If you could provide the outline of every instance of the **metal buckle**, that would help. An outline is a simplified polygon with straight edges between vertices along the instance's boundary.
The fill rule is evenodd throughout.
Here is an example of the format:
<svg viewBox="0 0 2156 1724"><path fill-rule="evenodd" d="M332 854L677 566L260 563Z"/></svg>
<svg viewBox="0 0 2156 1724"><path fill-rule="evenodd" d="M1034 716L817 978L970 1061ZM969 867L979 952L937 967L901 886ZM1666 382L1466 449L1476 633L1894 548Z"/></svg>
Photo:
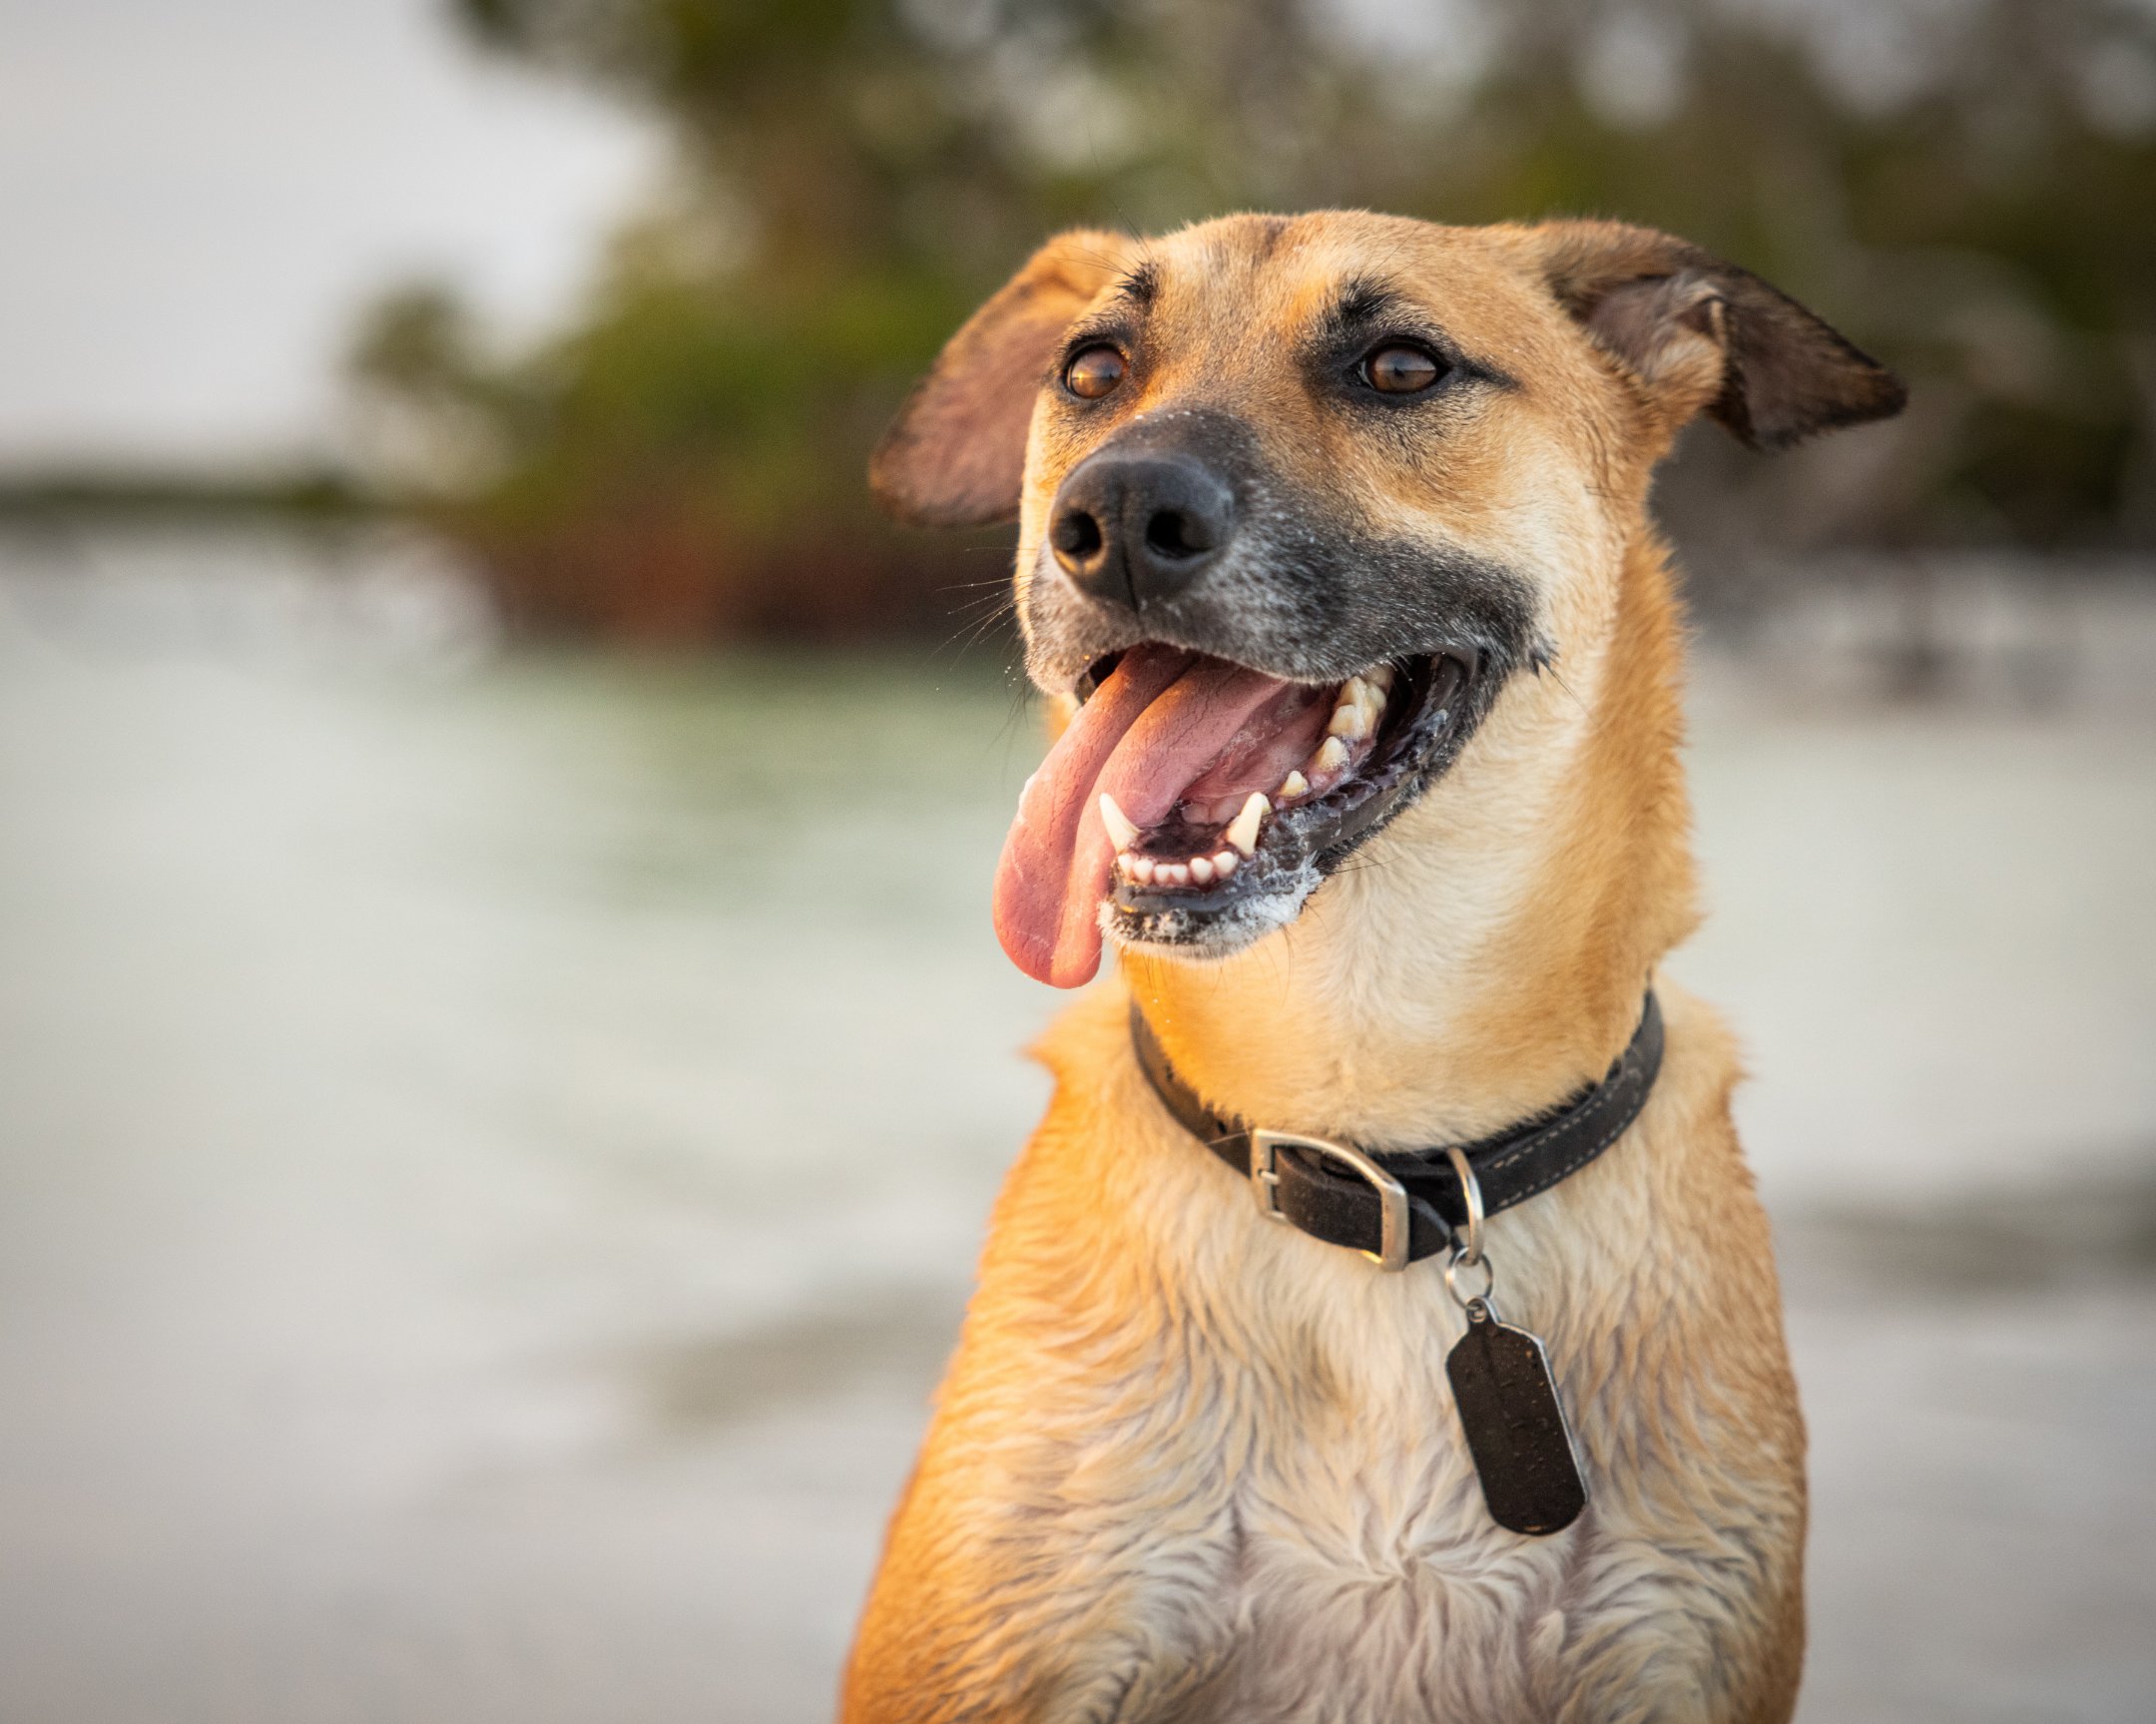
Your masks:
<svg viewBox="0 0 2156 1724"><path fill-rule="evenodd" d="M1380 1200L1380 1250L1359 1253L1387 1273L1398 1273L1408 1266L1410 1219L1406 1189L1369 1156L1353 1146L1325 1139L1256 1128L1246 1133L1250 1143L1250 1179L1260 1212L1273 1221L1294 1224L1278 1206L1277 1191L1280 1181L1276 1156L1282 1147L1306 1150L1347 1164L1376 1191Z"/></svg>

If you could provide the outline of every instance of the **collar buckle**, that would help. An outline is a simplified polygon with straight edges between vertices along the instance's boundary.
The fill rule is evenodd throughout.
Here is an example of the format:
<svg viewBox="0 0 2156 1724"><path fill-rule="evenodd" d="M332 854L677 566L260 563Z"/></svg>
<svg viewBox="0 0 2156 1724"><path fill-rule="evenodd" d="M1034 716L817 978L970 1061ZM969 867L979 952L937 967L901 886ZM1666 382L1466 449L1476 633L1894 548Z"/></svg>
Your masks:
<svg viewBox="0 0 2156 1724"><path fill-rule="evenodd" d="M1378 1196L1380 1208L1379 1251L1361 1253L1386 1273L1401 1273L1409 1263L1410 1217L1406 1187L1360 1149L1339 1141L1265 1129L1247 1131L1250 1148L1250 1180L1259 1211L1271 1220L1294 1226L1294 1220L1279 1207L1278 1190L1281 1181L1277 1153L1283 1148L1307 1151L1346 1165L1372 1187Z"/></svg>

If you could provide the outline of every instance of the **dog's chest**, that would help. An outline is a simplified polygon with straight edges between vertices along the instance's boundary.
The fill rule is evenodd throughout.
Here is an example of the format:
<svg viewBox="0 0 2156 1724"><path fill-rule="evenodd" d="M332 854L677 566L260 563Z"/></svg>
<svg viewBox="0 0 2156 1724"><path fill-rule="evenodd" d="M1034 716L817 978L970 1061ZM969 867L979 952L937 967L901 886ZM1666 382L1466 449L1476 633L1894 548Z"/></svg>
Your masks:
<svg viewBox="0 0 2156 1724"><path fill-rule="evenodd" d="M1446 1408L1433 1396L1421 1405L1363 1409L1363 1417L1261 1451L1233 1502L1229 1602L1232 1638L1198 1716L1248 1720L1513 1719L1549 1715L1541 1700L1564 1680L1574 1633L1563 1612L1570 1581L1594 1544L1591 1527L1551 1540L1523 1540L1492 1525Z"/></svg>
<svg viewBox="0 0 2156 1724"><path fill-rule="evenodd" d="M1213 1561L1197 1564L1219 1589L1197 1661L1205 1682L1163 1716L1222 1724L1388 1724L1437 1719L1453 1724L1630 1717L1625 1699L1600 1700L1611 1645L1624 1645L1632 1701L1688 1667L1684 1575L1613 1534L1593 1507L1571 1529L1550 1538L1520 1537L1491 1521L1442 1370L1459 1326L1434 1304L1403 1325L1288 1326L1302 1331L1301 1345L1284 1345L1284 1326L1256 1323L1233 1352L1261 1369L1241 1380L1247 1392L1204 1397L1211 1452L1242 1456L1215 1523ZM1691 1699L1678 1692L1641 1717L1683 1718Z"/></svg>

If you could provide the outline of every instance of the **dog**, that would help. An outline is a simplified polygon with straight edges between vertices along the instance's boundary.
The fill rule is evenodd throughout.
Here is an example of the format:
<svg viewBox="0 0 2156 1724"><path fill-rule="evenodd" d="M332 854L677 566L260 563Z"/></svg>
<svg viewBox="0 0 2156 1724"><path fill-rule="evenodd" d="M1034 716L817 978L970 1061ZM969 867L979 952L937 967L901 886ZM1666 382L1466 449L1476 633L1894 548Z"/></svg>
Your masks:
<svg viewBox="0 0 2156 1724"><path fill-rule="evenodd" d="M1066 988L1113 968L1040 1042L1054 1100L999 1196L968 1315L861 1618L841 1691L844 1724L1784 1721L1794 1710L1804 1647L1805 1433L1786 1351L1770 1236L1729 1115L1739 1056L1717 1016L1655 972L1698 920L1681 750L1683 617L1647 498L1657 462L1701 413L1762 450L1898 411L1900 383L1808 310L1744 270L1658 231L1592 220L1457 229L1364 213L1227 217L1154 240L1080 231L1050 241L954 334L873 457L872 488L917 523L1019 522L1014 593L1028 668L1062 730L1022 799L994 887L998 934L1021 968ZM1473 1145L1534 1140L1555 1120L1582 1146L1503 1213L1467 1214ZM1498 1331L1526 1339L1497 1395L1543 1394L1490 1415L1455 1375L1457 1351ZM1379 1213L1363 1254L1282 1212L1287 1186Z"/></svg>

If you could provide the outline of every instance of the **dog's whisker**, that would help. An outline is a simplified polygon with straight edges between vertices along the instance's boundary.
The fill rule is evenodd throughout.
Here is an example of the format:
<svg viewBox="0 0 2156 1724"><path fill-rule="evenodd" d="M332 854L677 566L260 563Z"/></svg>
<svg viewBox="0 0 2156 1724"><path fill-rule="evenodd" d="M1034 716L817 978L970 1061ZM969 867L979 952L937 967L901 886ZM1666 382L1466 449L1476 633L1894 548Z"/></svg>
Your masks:
<svg viewBox="0 0 2156 1724"><path fill-rule="evenodd" d="M1553 662L1543 667L1541 674L1548 677L1554 686L1573 702L1574 706L1583 714L1588 711L1586 703L1572 687L1556 664Z"/></svg>
<svg viewBox="0 0 2156 1724"><path fill-rule="evenodd" d="M954 663L961 661L966 650L988 635L1009 614L1010 606L999 606L978 617L964 621L934 649L938 653L949 650L955 643L959 646Z"/></svg>

